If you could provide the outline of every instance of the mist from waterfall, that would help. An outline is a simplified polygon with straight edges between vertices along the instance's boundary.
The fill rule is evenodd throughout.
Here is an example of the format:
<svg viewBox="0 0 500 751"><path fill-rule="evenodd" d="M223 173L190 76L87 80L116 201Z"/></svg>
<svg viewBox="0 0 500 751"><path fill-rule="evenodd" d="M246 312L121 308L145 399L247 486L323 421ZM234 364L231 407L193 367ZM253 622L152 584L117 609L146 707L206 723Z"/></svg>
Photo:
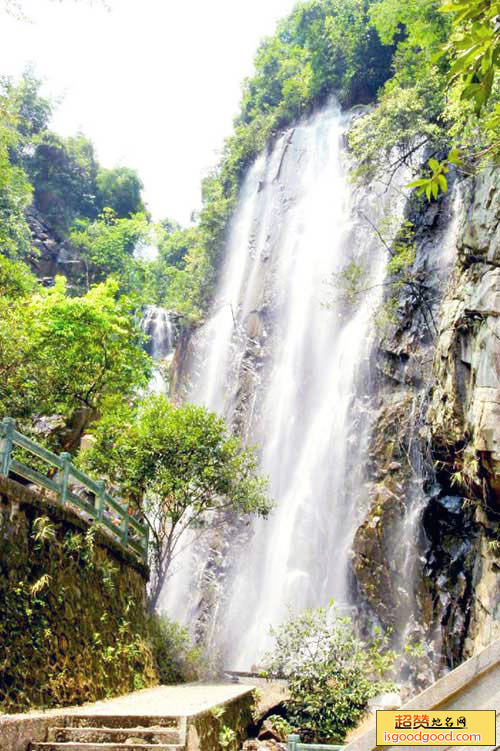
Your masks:
<svg viewBox="0 0 500 751"><path fill-rule="evenodd" d="M391 191L378 186L356 191L348 179L349 166L344 141L349 118L334 102L280 136L269 154L260 157L246 175L228 237L221 276L210 319L194 338L195 357L185 398L222 413L247 442L261 446L260 463L277 506L269 520L255 520L247 542L225 541L232 563L211 618L211 638L223 651L225 668L246 669L257 663L269 644L269 627L280 623L291 611L327 604L331 596L340 604L350 604L349 567L351 538L364 506L362 481L366 442L359 416L359 385L367 380L374 313L382 295L386 259L382 247L369 225L389 210L398 213L405 199L396 180ZM178 561L178 572L169 583L162 603L171 615L188 623L196 618L202 582L195 550ZM334 287L327 284L352 261L364 268L364 293L348 308Z"/></svg>

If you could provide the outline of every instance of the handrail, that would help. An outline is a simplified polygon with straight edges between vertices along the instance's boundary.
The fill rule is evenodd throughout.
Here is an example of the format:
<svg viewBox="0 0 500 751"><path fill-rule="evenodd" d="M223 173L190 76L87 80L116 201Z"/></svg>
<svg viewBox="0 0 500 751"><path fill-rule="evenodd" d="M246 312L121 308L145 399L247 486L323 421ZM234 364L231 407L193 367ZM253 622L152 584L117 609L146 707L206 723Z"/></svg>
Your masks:
<svg viewBox="0 0 500 751"><path fill-rule="evenodd" d="M306 744L300 742L300 736L296 734L289 734L287 740L287 745L288 751L341 751L345 747L341 745L315 744Z"/></svg>
<svg viewBox="0 0 500 751"><path fill-rule="evenodd" d="M12 472L54 493L62 506L74 505L87 516L101 525L108 535L115 538L129 551L146 563L148 554L149 528L130 515L128 509L128 504L122 504L106 492L104 481L94 481L71 463L71 454L65 452L58 455L39 445L17 431L15 420L6 416L0 423L0 476L7 477ZM13 458L12 453L15 446L26 450L51 466L55 466L58 471L53 479ZM73 478L94 496L94 503L77 495L71 488Z"/></svg>

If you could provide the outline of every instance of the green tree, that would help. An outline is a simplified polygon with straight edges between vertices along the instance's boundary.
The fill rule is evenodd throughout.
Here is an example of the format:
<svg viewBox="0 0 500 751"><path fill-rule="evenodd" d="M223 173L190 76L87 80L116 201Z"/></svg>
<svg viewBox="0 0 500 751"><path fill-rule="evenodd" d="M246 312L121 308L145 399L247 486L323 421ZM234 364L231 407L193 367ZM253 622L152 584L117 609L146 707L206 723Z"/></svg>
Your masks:
<svg viewBox="0 0 500 751"><path fill-rule="evenodd" d="M370 7L370 19L385 44L398 43L394 59L395 75L386 85L380 99L380 107L364 119L358 120L348 140L360 165L358 174L390 176L401 163L410 163L416 173L421 170L421 164L411 164L411 156L416 154L421 163L423 146L427 155L425 173L409 185L431 200L447 190L446 175L452 165L470 173L487 161L499 159L500 141L497 134L500 123L500 85L498 81L500 46L498 31L499 0L454 0L444 4L439 0L379 0ZM393 163L389 161L396 148L400 151ZM448 159L441 158L452 146ZM396 127L398 120L402 125L401 130Z"/></svg>
<svg viewBox="0 0 500 751"><path fill-rule="evenodd" d="M30 247L30 234L24 213L31 200L32 192L31 186L25 173L21 166L12 163L11 156L19 146L20 136L17 128L19 120L17 107L9 89L9 82L0 81L0 253L11 257L15 257L28 252Z"/></svg>
<svg viewBox="0 0 500 751"><path fill-rule="evenodd" d="M54 230L65 236L75 218L80 217L96 218L97 214L96 199L96 190L97 164L92 143L81 134L71 138L64 139L51 131L43 130L32 142L32 152L25 159L25 168L34 187L34 204Z"/></svg>
<svg viewBox="0 0 500 751"><path fill-rule="evenodd" d="M97 203L100 210L111 208L118 218L128 218L132 215L145 212L145 207L142 201L141 193L144 187L136 171L126 167L119 167L111 169L100 168L97 175Z"/></svg>
<svg viewBox="0 0 500 751"><path fill-rule="evenodd" d="M450 83L456 82L462 99L473 101L476 114L480 114L483 107L488 101L492 93L494 80L497 75L500 62L500 36L499 32L500 0L452 0L440 8L441 14L453 14L453 35L443 49L442 54L449 53L453 62L450 72Z"/></svg>
<svg viewBox="0 0 500 751"><path fill-rule="evenodd" d="M150 243L152 228L144 214L137 214L125 219L117 218L112 209L104 209L101 215L94 221L83 219L75 221L70 236L71 245L78 251L84 270L80 283L84 288L89 289L93 284L104 281L109 274L119 280L121 292L139 294L144 284L142 277L143 273L143 264L134 257L134 253L140 251L141 246Z"/></svg>
<svg viewBox="0 0 500 751"><path fill-rule="evenodd" d="M387 639L377 632L372 642L366 644L356 636L351 619L341 617L332 609L319 608L296 615L272 633L274 640L273 648L265 659L266 671L270 675L286 678L290 697L285 703L287 720L306 742L342 743L348 730L354 728L366 710L368 700L379 692L390 690L394 685L386 677L393 667L395 656L388 648Z"/></svg>
<svg viewBox="0 0 500 751"><path fill-rule="evenodd" d="M10 93L17 113L17 128L22 137L22 144L28 145L33 137L46 130L52 114L52 105L50 101L40 95L41 81L35 74L32 68L28 68L23 74L19 82L15 85L9 82Z"/></svg>
<svg viewBox="0 0 500 751"><path fill-rule="evenodd" d="M368 179L380 178L389 182L399 167L405 164L416 171L420 168L423 150L433 154L445 149L448 142L447 125L444 114L445 110L446 66L445 61L439 66L434 65L433 56L447 40L450 28L447 19L438 12L440 0L380 0L371 5L369 12L370 19L382 42L392 48L397 45L393 58L393 75L379 92L378 105L372 112L356 120L348 135L349 145L357 162L356 175Z"/></svg>
<svg viewBox="0 0 500 751"><path fill-rule="evenodd" d="M267 516L272 505L266 494L267 480L258 477L256 452L250 448L244 448L238 438L230 435L222 419L200 407L186 405L176 408L162 395L150 395L135 409L125 407L101 420L94 430L96 441L83 455L82 460L86 468L113 479L122 494L137 511L144 512L151 532L151 563L153 574L150 596L152 608L156 605L162 587L170 572L175 557L186 544L188 529L197 537L207 531L207 512L217 512L217 518L224 520L224 512Z"/></svg>
<svg viewBox="0 0 500 751"><path fill-rule="evenodd" d="M113 401L127 399L147 383L152 362L143 349L143 337L133 316L133 307L124 297L117 299L117 282L110 281L95 287L82 297L68 296L65 279L58 277L53 288L34 287L29 273L11 265L4 282L8 294L0 296L0 411L22 420L29 428L32 416L57 414L69 418L78 410L85 409L90 418L104 412Z"/></svg>

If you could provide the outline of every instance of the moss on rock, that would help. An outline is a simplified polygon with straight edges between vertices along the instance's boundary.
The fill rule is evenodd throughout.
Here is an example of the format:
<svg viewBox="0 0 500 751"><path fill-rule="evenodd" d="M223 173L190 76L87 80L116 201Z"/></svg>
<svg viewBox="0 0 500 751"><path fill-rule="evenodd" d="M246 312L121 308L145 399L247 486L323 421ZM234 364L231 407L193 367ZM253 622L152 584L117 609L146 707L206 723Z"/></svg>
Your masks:
<svg viewBox="0 0 500 751"><path fill-rule="evenodd" d="M148 635L144 570L104 543L103 539L75 517L48 504L34 504L34 494L9 481L2 481L0 513L0 599L2 615L0 622L0 709L5 712L24 711L28 708L62 706L96 700L158 683L157 673Z"/></svg>

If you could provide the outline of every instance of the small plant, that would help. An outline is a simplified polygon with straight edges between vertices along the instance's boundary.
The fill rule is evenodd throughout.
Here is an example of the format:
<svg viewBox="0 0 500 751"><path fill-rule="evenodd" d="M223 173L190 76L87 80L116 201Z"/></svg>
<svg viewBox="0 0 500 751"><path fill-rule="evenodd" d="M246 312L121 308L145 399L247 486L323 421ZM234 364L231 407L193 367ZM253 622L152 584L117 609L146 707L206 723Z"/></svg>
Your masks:
<svg viewBox="0 0 500 751"><path fill-rule="evenodd" d="M32 598L35 598L36 596L50 585L51 577L47 574L43 574L30 588L30 593Z"/></svg>
<svg viewBox="0 0 500 751"><path fill-rule="evenodd" d="M68 531L65 536L63 545L65 549L68 553L78 553L82 550L84 545L84 541L83 537L81 533Z"/></svg>
<svg viewBox="0 0 500 751"><path fill-rule="evenodd" d="M95 530L93 527L89 527L85 534L84 543L84 548L83 557L86 563L90 565L94 562L95 544Z"/></svg>
<svg viewBox="0 0 500 751"><path fill-rule="evenodd" d="M103 561L99 566L99 570L104 588L108 594L112 594L115 590L115 583L114 579L116 578L118 571L118 567L114 565L109 561Z"/></svg>
<svg viewBox="0 0 500 751"><path fill-rule="evenodd" d="M225 711L225 707L218 705L209 710L214 718L219 719L224 715Z"/></svg>
<svg viewBox="0 0 500 751"><path fill-rule="evenodd" d="M426 195L428 202L432 198L437 199L440 191L445 194L448 189L448 183L445 175L449 173L449 165L460 166L461 162L457 149L453 148L450 152L446 161L439 162L434 158L429 159L428 166L427 175L416 180L407 185L408 188L417 188L417 195Z"/></svg>
<svg viewBox="0 0 500 751"><path fill-rule="evenodd" d="M387 678L394 665L395 655L388 647L388 638L379 631L370 643L363 642L356 635L350 618L341 618L332 607L326 609L309 610L294 617L272 633L276 644L266 658L266 666L270 674L288 679L290 698L286 703L287 720L309 742L339 743L343 741L348 730L355 726L364 713L369 699L377 694L394 688L393 682Z"/></svg>
<svg viewBox="0 0 500 751"><path fill-rule="evenodd" d="M222 748L227 748L235 742L237 737L235 731L229 727L224 725L219 733L219 743Z"/></svg>
<svg viewBox="0 0 500 751"><path fill-rule="evenodd" d="M195 647L192 643L187 629L172 621L162 614L153 614L149 620L149 632L161 684L168 684L198 679L197 678L204 665L201 648ZM213 710L218 711L217 707Z"/></svg>
<svg viewBox="0 0 500 751"><path fill-rule="evenodd" d="M54 524L49 519L47 516L36 517L33 523L33 538L37 544L42 544L49 541L55 540L56 536L56 532Z"/></svg>
<svg viewBox="0 0 500 751"><path fill-rule="evenodd" d="M294 733L296 729L284 718L278 715L271 715L267 718L266 722L271 726L273 730L279 737L282 742L286 742L288 735Z"/></svg>
<svg viewBox="0 0 500 751"><path fill-rule="evenodd" d="M498 539L493 539L488 541L487 545L488 549L492 554L496 555L500 554L500 540Z"/></svg>
<svg viewBox="0 0 500 751"><path fill-rule="evenodd" d="M146 686L143 676L141 673L135 672L133 678L133 687L134 691L144 689Z"/></svg>

